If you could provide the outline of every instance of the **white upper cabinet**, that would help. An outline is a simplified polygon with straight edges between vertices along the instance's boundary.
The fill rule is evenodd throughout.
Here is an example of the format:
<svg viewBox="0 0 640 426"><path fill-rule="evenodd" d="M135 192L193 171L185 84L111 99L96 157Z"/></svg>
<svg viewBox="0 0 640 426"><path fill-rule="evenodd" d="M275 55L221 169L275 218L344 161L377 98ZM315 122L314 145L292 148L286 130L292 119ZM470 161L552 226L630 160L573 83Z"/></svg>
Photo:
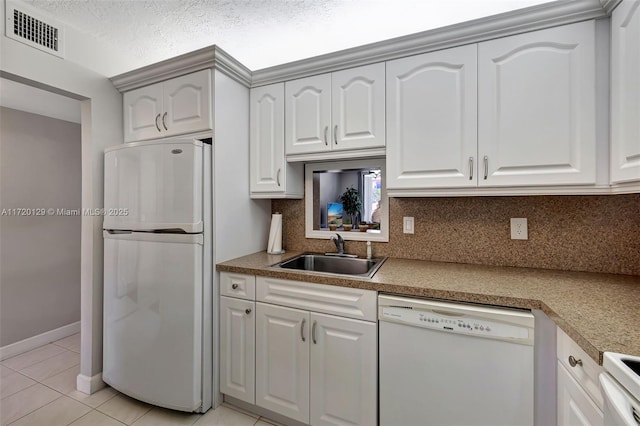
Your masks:
<svg viewBox="0 0 640 426"><path fill-rule="evenodd" d="M124 110L124 136L125 142L131 142L197 132L212 129L212 110L211 71L207 69L201 71L130 91L123 94Z"/></svg>
<svg viewBox="0 0 640 426"><path fill-rule="evenodd" d="M479 186L518 186L596 184L596 140L595 21L588 21L484 42L478 45L478 97L479 125L478 129Z"/></svg>
<svg viewBox="0 0 640 426"><path fill-rule="evenodd" d="M211 129L211 101L212 97L210 69L198 72L173 79L164 82L164 102L163 127L165 131L165 136L184 134L192 132Z"/></svg>
<svg viewBox="0 0 640 426"><path fill-rule="evenodd" d="M385 144L385 98L384 79L385 71L384 62L357 68L285 82L285 138L286 155L325 153L331 151L339 152L372 148L383 148ZM335 158L346 158L336 155ZM322 157L328 159L332 157Z"/></svg>
<svg viewBox="0 0 640 426"><path fill-rule="evenodd" d="M611 24L612 33L611 78L611 182L616 183L640 181L640 1L623 0L613 12Z"/></svg>
<svg viewBox="0 0 640 426"><path fill-rule="evenodd" d="M156 138L161 136L162 128L160 123L160 119L163 113L162 88L162 84L158 83L127 92L123 94L124 110L124 136L125 142L131 142L141 140Z"/></svg>
<svg viewBox="0 0 640 426"><path fill-rule="evenodd" d="M252 198L300 198L304 197L303 178L303 165L299 163L289 163L285 162L284 117L284 82L251 89L250 98L250 189Z"/></svg>
<svg viewBox="0 0 640 426"><path fill-rule="evenodd" d="M475 169L477 150L477 100L476 45L469 45L387 62L387 96L388 139L387 144L387 187L391 189L403 189L476 186Z"/></svg>
<svg viewBox="0 0 640 426"><path fill-rule="evenodd" d="M385 147L385 89L384 85L385 75L385 67L383 63L371 65L332 73L332 122L333 126L332 143L332 150L344 150L380 147Z"/></svg>
<svg viewBox="0 0 640 426"><path fill-rule="evenodd" d="M286 128L286 154L320 152L330 150L331 106L331 74L324 74L316 76L286 82L286 114L285 118Z"/></svg>

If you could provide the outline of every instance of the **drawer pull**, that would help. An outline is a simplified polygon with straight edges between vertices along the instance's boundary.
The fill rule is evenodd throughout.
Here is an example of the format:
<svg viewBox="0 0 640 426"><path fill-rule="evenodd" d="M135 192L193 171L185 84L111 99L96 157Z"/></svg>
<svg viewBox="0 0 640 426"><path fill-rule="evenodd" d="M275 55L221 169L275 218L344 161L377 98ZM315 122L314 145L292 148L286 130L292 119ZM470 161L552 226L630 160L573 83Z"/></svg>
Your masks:
<svg viewBox="0 0 640 426"><path fill-rule="evenodd" d="M237 283L233 283L235 284L232 284L232 289L234 289L234 290L238 288L238 284Z"/></svg>
<svg viewBox="0 0 640 426"><path fill-rule="evenodd" d="M301 339L304 343L306 340L304 334L304 325L306 320L307 319L303 318L301 324L300 332L301 338Z"/></svg>
<svg viewBox="0 0 640 426"><path fill-rule="evenodd" d="M583 366L583 363L581 359L577 359L573 356L571 354L568 358L569 363L571 367L576 367L576 365Z"/></svg>
<svg viewBox="0 0 640 426"><path fill-rule="evenodd" d="M248 307L245 311L245 312L247 315L251 314L252 310L249 308Z"/></svg>
<svg viewBox="0 0 640 426"><path fill-rule="evenodd" d="M313 322L312 331L312 340L314 344L317 344L316 337L316 328L317 322L315 321Z"/></svg>

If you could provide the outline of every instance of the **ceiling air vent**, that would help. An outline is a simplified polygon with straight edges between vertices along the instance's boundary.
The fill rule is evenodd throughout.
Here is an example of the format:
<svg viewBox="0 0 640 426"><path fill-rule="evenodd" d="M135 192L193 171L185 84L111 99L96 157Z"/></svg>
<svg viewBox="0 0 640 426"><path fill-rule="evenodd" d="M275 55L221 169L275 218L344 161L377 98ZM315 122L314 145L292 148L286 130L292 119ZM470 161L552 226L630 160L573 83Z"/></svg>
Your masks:
<svg viewBox="0 0 640 426"><path fill-rule="evenodd" d="M6 0L6 36L48 53L64 58L63 41L64 29L61 24L32 10L25 8L23 4L9 0Z"/></svg>

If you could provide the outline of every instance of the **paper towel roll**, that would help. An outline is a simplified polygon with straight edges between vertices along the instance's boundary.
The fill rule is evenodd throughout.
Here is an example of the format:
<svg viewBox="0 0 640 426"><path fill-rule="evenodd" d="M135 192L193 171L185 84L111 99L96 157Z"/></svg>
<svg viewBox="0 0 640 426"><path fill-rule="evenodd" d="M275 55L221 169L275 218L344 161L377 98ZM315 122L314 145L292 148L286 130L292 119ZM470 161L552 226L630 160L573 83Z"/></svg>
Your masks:
<svg viewBox="0 0 640 426"><path fill-rule="evenodd" d="M272 214L272 218L269 236L267 251L270 254L281 254L285 252L282 249L282 214L276 213Z"/></svg>

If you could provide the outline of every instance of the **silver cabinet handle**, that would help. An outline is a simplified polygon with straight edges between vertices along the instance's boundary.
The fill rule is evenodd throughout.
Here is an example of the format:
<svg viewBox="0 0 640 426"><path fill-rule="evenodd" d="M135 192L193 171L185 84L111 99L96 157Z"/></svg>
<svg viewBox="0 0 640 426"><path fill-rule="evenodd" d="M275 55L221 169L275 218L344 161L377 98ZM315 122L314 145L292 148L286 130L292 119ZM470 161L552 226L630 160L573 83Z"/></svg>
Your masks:
<svg viewBox="0 0 640 426"><path fill-rule="evenodd" d="M168 130L166 123L167 112L165 112L162 117L162 122L165 130Z"/></svg>
<svg viewBox="0 0 640 426"><path fill-rule="evenodd" d="M155 124L158 131L161 132L161 129L158 123L158 119L160 118L161 114L158 114L155 119Z"/></svg>
<svg viewBox="0 0 640 426"><path fill-rule="evenodd" d="M305 342L306 340L304 334L304 327L306 319L304 318L303 317L301 324L300 333L302 341Z"/></svg>
<svg viewBox="0 0 640 426"><path fill-rule="evenodd" d="M568 359L569 363L571 367L576 367L576 365L583 366L583 363L581 359L576 359L574 356L570 355Z"/></svg>
<svg viewBox="0 0 640 426"><path fill-rule="evenodd" d="M337 146L338 142L337 137L338 126L337 123L334 127L334 142Z"/></svg>
<svg viewBox="0 0 640 426"><path fill-rule="evenodd" d="M280 167L277 171L277 177L276 179L278 187L282 186L281 185L280 180L280 175L281 171Z"/></svg>
<svg viewBox="0 0 640 426"><path fill-rule="evenodd" d="M487 180L488 176L488 156L485 155L484 158L484 180Z"/></svg>
<svg viewBox="0 0 640 426"><path fill-rule="evenodd" d="M328 144L327 138L328 130L328 126L325 126L324 133L324 141L326 147Z"/></svg>
<svg viewBox="0 0 640 426"><path fill-rule="evenodd" d="M234 289L234 290L238 288L238 284L237 283L233 283L235 284L232 284L232 289Z"/></svg>
<svg viewBox="0 0 640 426"><path fill-rule="evenodd" d="M473 178L473 157L469 157L469 180L472 180Z"/></svg>
<svg viewBox="0 0 640 426"><path fill-rule="evenodd" d="M317 344L316 337L316 327L317 323L318 322L314 321L312 327L312 340L314 344Z"/></svg>
<svg viewBox="0 0 640 426"><path fill-rule="evenodd" d="M251 314L252 310L253 309L247 308L245 311L245 312L247 315Z"/></svg>

